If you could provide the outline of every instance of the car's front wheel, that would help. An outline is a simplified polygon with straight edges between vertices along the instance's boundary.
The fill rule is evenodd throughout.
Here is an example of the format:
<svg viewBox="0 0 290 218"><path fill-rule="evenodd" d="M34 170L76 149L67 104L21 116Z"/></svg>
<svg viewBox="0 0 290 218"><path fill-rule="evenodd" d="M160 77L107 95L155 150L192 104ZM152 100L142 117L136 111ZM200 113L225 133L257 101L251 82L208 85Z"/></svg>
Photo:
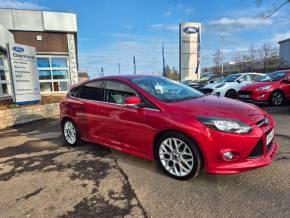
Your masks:
<svg viewBox="0 0 290 218"><path fill-rule="evenodd" d="M275 91L271 94L270 99L270 103L275 106L279 106L283 104L284 100L284 96L282 92L280 91Z"/></svg>
<svg viewBox="0 0 290 218"><path fill-rule="evenodd" d="M182 180L186 180L199 175L201 171L202 167L202 159L201 155L194 142L188 137L180 133L176 132L165 133L162 137L160 137L157 143L158 147L157 154L157 158L160 166L166 174L176 179Z"/></svg>
<svg viewBox="0 0 290 218"><path fill-rule="evenodd" d="M231 89L227 91L226 90L225 97L232 98L237 98L237 92L233 89Z"/></svg>
<svg viewBox="0 0 290 218"><path fill-rule="evenodd" d="M63 123L62 127L64 139L67 145L73 146L77 145L80 141L80 136L79 131L76 125L70 120L65 120Z"/></svg>

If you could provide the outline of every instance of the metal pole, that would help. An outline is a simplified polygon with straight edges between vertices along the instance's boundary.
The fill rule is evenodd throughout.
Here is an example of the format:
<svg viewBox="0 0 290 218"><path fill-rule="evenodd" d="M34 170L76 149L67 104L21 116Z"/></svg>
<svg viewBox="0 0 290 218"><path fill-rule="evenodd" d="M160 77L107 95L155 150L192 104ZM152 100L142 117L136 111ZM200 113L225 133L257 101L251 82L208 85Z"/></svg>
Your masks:
<svg viewBox="0 0 290 218"><path fill-rule="evenodd" d="M166 77L165 66L165 62L164 49L164 41L162 44L162 54L163 68L163 77Z"/></svg>
<svg viewBox="0 0 290 218"><path fill-rule="evenodd" d="M133 56L133 60L134 70L134 74L136 74L136 63L135 56Z"/></svg>
<svg viewBox="0 0 290 218"><path fill-rule="evenodd" d="M221 51L222 55L221 53L222 58L220 59L222 59L221 62L222 67L221 72L222 76L224 73L224 38L225 37L221 36L222 43L222 47Z"/></svg>
<svg viewBox="0 0 290 218"><path fill-rule="evenodd" d="M121 71L120 70L120 63L118 63L118 72L119 76Z"/></svg>

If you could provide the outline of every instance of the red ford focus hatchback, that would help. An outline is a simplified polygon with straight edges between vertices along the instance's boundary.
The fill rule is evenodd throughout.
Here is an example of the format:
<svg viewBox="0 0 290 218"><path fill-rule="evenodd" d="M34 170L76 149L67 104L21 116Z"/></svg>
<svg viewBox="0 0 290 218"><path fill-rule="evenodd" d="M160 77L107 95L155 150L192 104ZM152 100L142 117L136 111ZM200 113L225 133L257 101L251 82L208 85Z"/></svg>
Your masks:
<svg viewBox="0 0 290 218"><path fill-rule="evenodd" d="M242 87L238 93L238 98L243 101L252 102L258 102L256 103L263 102L270 103L275 106L279 106L283 104L284 101L290 99L290 70L283 71L279 71L273 72L263 76L258 77L255 83L250 84Z"/></svg>
<svg viewBox="0 0 290 218"><path fill-rule="evenodd" d="M180 83L161 77L134 75L130 76L116 76L87 81L73 87L61 104L61 122L64 138L67 144L74 146L82 140L103 145L147 159L152 160L156 159L165 173L177 179L185 180L198 175L203 170L209 173L220 174L233 174L268 165L272 162L273 157L279 147L274 140L274 129L275 123L272 117L261 109L255 106L235 100L214 96L206 96L198 91Z"/></svg>

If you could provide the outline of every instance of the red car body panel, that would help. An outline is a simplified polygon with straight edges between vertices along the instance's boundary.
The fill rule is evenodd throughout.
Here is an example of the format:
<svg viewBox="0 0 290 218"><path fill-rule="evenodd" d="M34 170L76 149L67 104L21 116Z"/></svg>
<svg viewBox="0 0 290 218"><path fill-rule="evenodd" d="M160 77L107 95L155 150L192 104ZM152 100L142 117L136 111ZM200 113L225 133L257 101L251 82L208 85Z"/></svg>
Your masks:
<svg viewBox="0 0 290 218"><path fill-rule="evenodd" d="M290 84L288 83L284 83L283 80L285 77L289 77L290 75L290 71L288 71L288 73L281 79L277 81L267 82L257 82L245 86L240 89L239 94L249 93L249 95L250 95L248 99L240 98L240 100L258 102L268 102L272 93L277 90L281 90L283 93L286 99L290 99ZM272 86L271 87L271 88L263 91L256 90L259 88L267 86L268 85Z"/></svg>
<svg viewBox="0 0 290 218"><path fill-rule="evenodd" d="M143 108L134 108L110 103L80 99L67 96L60 105L61 113L61 120L68 118L72 120L78 127L83 140L103 145L147 159L151 160L155 159L154 152L154 147L156 138L165 131L172 130L181 132L192 138L202 153L205 171L209 173L224 174L236 173L267 165L271 163L279 145L274 142L270 151L264 150L263 155L257 158L249 158L249 155L253 150L259 141L262 140L266 150L265 141L266 134L275 127L275 122L272 117L263 110L256 106L227 98L212 96L204 96L199 98L173 103L169 103L161 102L139 87L129 80L137 76L116 76L114 77L104 77L103 80L117 80L125 83L135 89L153 103L159 110ZM198 116L209 117L218 117L229 118L241 121L251 126L253 129L249 134L239 134L227 133L211 129L197 119ZM224 151L233 151L236 155L232 161L225 161L221 156ZM259 127L256 123L267 117L270 121L267 125Z"/></svg>

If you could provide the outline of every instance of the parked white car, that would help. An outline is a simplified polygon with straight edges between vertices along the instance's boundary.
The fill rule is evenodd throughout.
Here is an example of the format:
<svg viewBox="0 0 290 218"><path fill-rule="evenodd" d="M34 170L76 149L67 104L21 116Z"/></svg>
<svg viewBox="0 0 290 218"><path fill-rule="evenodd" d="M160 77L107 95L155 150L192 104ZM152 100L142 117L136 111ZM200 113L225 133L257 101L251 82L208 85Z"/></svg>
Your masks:
<svg viewBox="0 0 290 218"><path fill-rule="evenodd" d="M215 83L212 83L205 86L201 91L206 94L211 94L224 97L235 98L237 97L237 92L244 86L254 82L256 78L264 75L265 74L255 73L236 73L238 74L233 74L229 75L222 80Z"/></svg>

